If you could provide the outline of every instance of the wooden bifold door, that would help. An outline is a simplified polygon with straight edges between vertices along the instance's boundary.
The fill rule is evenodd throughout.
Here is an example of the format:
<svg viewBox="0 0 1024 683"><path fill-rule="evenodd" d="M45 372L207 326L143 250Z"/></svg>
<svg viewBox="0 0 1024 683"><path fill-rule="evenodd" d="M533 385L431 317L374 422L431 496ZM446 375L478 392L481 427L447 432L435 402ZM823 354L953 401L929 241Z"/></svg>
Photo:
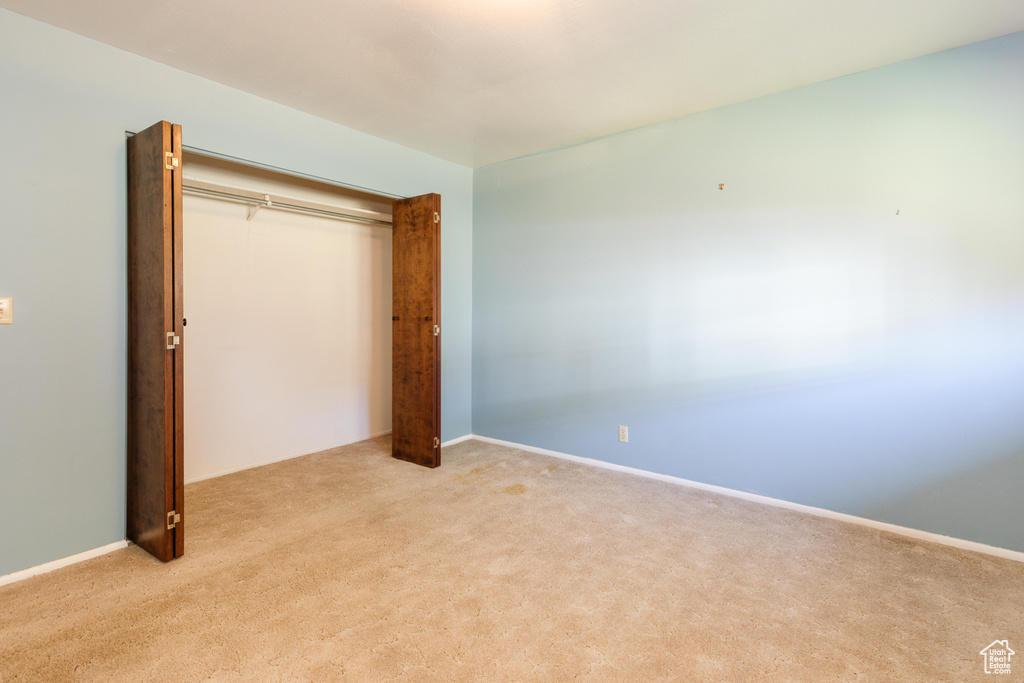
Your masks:
<svg viewBox="0 0 1024 683"><path fill-rule="evenodd" d="M440 466L440 195L430 194L393 202L392 225L393 284L392 391L392 456L428 467Z"/></svg>
<svg viewBox="0 0 1024 683"><path fill-rule="evenodd" d="M127 301L127 535L130 540L165 562L185 554L184 475L184 390L182 164L181 127L162 121L128 139ZM433 194L393 201L393 241L392 456L425 466L436 467L440 464L440 195Z"/></svg>
<svg viewBox="0 0 1024 683"><path fill-rule="evenodd" d="M165 562L184 554L183 410L182 281L182 230L181 127L163 121L128 139L128 202L127 225L128 278L127 497L127 535L130 540Z"/></svg>

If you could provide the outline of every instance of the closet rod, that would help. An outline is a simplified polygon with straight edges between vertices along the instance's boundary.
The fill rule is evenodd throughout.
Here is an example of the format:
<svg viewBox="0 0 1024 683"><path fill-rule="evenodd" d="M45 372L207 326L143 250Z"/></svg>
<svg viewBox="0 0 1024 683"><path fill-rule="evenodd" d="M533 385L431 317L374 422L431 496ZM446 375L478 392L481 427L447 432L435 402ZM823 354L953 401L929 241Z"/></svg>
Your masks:
<svg viewBox="0 0 1024 683"><path fill-rule="evenodd" d="M183 144L182 149L186 153L211 159L225 161L230 163L268 171L289 176L313 181L341 188L354 190L363 193L395 199L405 199L405 196L343 182L246 159ZM126 137L132 137L137 133L133 131L125 130Z"/></svg>
<svg viewBox="0 0 1024 683"><path fill-rule="evenodd" d="M364 216L352 212L365 210L351 208L346 211L339 211L337 207L305 201L297 198L267 194L200 181L183 177L182 189L184 194L211 197L261 208L266 208L331 218L341 220L391 227L392 222L386 219L384 214L366 210Z"/></svg>
<svg viewBox="0 0 1024 683"><path fill-rule="evenodd" d="M319 176L246 159L186 145L182 146L183 151L188 154L231 163L316 182L373 195L381 196L393 199L405 199L405 196L334 180ZM135 133L126 131L129 137Z"/></svg>

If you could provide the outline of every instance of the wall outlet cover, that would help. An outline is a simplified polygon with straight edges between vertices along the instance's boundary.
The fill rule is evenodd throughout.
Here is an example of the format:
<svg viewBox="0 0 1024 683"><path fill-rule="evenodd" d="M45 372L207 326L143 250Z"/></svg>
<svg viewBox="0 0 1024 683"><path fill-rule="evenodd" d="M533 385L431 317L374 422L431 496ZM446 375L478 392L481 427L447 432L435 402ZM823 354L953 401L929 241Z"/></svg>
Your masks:
<svg viewBox="0 0 1024 683"><path fill-rule="evenodd" d="M4 298L0 298L0 324L13 324L13 298L9 297Z"/></svg>
<svg viewBox="0 0 1024 683"><path fill-rule="evenodd" d="M618 428L618 438L620 442L628 442L628 427L620 425Z"/></svg>

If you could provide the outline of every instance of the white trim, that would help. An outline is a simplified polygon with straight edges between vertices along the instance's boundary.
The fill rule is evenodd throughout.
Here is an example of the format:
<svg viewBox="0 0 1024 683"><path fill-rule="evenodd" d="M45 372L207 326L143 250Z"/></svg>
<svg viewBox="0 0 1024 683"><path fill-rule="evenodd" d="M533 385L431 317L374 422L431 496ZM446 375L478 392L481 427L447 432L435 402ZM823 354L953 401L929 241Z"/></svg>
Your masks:
<svg viewBox="0 0 1024 683"><path fill-rule="evenodd" d="M721 494L754 502L854 524L970 551L977 552L1024 563L1024 552L1011 550L874 520L728 488L689 480L598 460L572 455L512 442L471 434L469 437L483 442L504 446L579 463Z"/></svg>
<svg viewBox="0 0 1024 683"><path fill-rule="evenodd" d="M238 472L305 456L345 446L386 435L391 434L391 430L386 430L354 441L341 444L309 453L292 454L256 463L252 463L191 478L185 480L186 485L197 482L219 477Z"/></svg>
<svg viewBox="0 0 1024 683"><path fill-rule="evenodd" d="M7 585L90 559L127 547L127 541L123 540L97 548L16 572L0 577L0 586Z"/></svg>
<svg viewBox="0 0 1024 683"><path fill-rule="evenodd" d="M443 448L451 446L474 438L480 438L470 434L464 435L442 443L441 446Z"/></svg>

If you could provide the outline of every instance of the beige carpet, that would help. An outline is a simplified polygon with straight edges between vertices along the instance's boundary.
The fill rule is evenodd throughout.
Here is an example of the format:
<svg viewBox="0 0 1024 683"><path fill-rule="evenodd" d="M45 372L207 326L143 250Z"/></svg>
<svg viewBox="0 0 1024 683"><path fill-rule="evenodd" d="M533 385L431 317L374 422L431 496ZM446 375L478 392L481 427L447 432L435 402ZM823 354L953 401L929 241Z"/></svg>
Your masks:
<svg viewBox="0 0 1024 683"><path fill-rule="evenodd" d="M134 547L0 589L0 678L4 681L194 681L379 681L682 680L687 681L986 680L979 651L998 637L1021 653L1008 680L1024 680L1024 565L796 513L473 441L445 449L443 467L432 471L392 459L386 437L191 485L187 489L187 555L166 566Z"/></svg>

